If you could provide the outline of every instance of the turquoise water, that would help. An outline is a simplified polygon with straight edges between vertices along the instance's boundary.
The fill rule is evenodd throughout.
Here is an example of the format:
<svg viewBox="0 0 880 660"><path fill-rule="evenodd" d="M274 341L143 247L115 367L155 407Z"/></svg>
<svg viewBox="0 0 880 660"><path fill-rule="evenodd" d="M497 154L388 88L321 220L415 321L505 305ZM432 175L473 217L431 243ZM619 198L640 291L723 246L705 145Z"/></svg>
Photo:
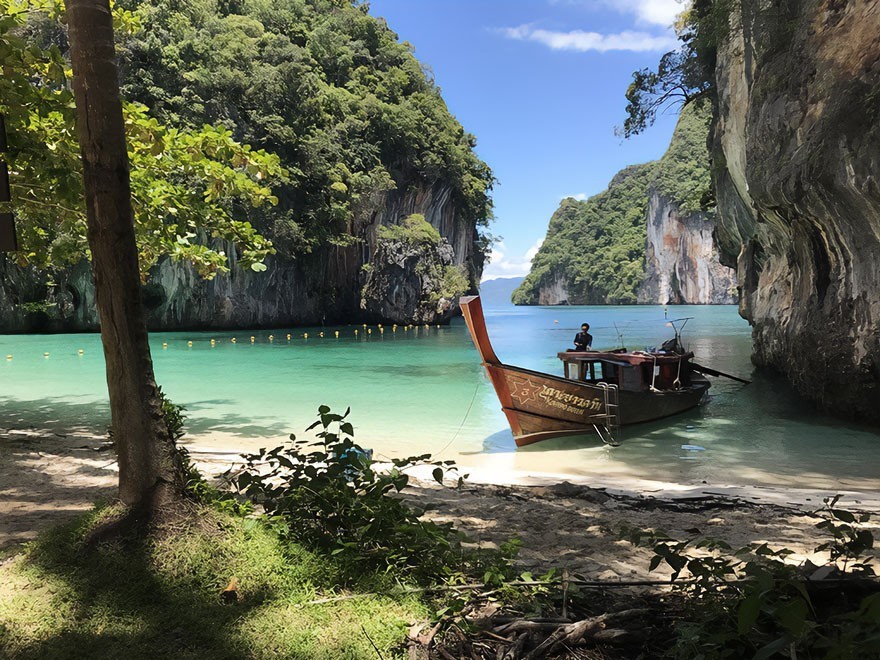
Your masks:
<svg viewBox="0 0 880 660"><path fill-rule="evenodd" d="M189 440L195 447L220 446L231 452L281 443L291 432L299 433L313 421L318 405L325 404L340 412L351 406L357 441L384 457L431 453L477 471L563 474L591 479L633 479L657 483L760 484L872 489L880 472L880 437L875 429L833 420L814 412L775 377L751 373L749 328L732 306L708 307L668 307L668 318L690 317L682 337L701 363L755 381L749 386L714 378L710 400L700 408L662 422L623 429L621 447L606 448L591 436L551 440L518 450L461 319L449 327L391 331L350 326L249 332L153 333L151 343L157 378L172 400L187 407ZM97 334L0 337L0 428L37 428L59 432L103 430L109 421L103 360ZM518 308L509 306L487 309L487 325L498 356L508 363L559 374L556 352L567 348L581 322L590 322L596 348L617 346L621 339L631 350L657 344L672 336L661 306Z"/></svg>

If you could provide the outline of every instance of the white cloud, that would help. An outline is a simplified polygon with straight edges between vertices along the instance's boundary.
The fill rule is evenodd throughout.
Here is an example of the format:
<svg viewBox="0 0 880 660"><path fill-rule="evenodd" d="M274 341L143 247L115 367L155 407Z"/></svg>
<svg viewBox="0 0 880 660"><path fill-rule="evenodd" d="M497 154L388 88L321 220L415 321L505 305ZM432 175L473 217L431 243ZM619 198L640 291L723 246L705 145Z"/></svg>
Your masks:
<svg viewBox="0 0 880 660"><path fill-rule="evenodd" d="M638 23L669 27L673 24L676 18L686 7L690 3L683 0L603 0L603 4L622 13L634 14Z"/></svg>
<svg viewBox="0 0 880 660"><path fill-rule="evenodd" d="M483 272L482 281L503 277L518 277L527 275L531 267L531 262L544 240L542 236L522 255L508 255L506 246L503 241L495 244L492 249L488 258L489 262Z"/></svg>
<svg viewBox="0 0 880 660"><path fill-rule="evenodd" d="M572 198L578 201L585 201L589 196L585 193L576 193L578 194L565 195L561 196L559 201L561 201L568 198Z"/></svg>
<svg viewBox="0 0 880 660"><path fill-rule="evenodd" d="M654 35L645 32L625 31L614 34L604 34L579 30L563 31L544 30L527 24L516 27L501 29L501 33L512 39L538 42L555 50L563 50L583 52L590 51L604 52L611 51L634 51L638 52L655 51L665 51L673 49L679 44L672 34Z"/></svg>

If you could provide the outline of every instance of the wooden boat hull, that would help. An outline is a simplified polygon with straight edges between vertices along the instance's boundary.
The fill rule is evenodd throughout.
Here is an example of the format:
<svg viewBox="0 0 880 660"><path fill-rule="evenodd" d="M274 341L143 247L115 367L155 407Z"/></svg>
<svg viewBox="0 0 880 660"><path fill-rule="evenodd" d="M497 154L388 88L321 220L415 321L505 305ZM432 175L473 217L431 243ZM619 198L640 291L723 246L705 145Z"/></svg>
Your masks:
<svg viewBox="0 0 880 660"><path fill-rule="evenodd" d="M485 323L478 297L462 299L461 303L467 324L508 421L518 447L553 437L594 432L594 424L605 426L608 419L607 405L608 389L602 386L504 364L496 357L485 330ZM675 390L659 391L618 391L619 424L633 424L660 419L691 409L699 404L709 387L709 381L694 374L688 386Z"/></svg>
<svg viewBox="0 0 880 660"><path fill-rule="evenodd" d="M594 432L594 424L604 425L607 418L605 411L605 390L600 387L506 365L486 365L486 367L518 446L528 445L548 438ZM662 419L696 407L709 388L709 382L696 376L689 387L667 392L640 392L620 391L618 395L620 424L627 425Z"/></svg>

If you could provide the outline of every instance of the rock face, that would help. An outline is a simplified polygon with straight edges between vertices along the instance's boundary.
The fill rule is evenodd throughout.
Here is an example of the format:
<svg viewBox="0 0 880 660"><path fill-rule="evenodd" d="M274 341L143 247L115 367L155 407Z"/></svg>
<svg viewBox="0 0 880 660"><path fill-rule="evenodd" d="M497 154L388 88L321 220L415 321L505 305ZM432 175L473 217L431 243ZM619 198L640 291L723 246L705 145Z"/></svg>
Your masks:
<svg viewBox="0 0 880 660"><path fill-rule="evenodd" d="M150 330L273 327L367 320L374 321L437 323L446 321L458 309L455 299L441 305L419 305L423 293L426 299L436 282L418 282L419 298L414 292L362 311L362 294L368 276L363 266L377 260L377 227L397 224L412 213L420 213L439 232L446 246L443 256L446 264L458 267L474 291L483 267L483 254L478 250L476 226L459 218L450 187L438 181L432 185L415 184L388 192L380 210L355 221L352 234L360 240L351 246L327 245L296 259L271 258L267 262L268 270L260 273L233 267L230 273L208 281L201 280L191 267L165 260L153 269L142 293ZM48 275L18 268L0 255L0 332L67 332L98 329L93 286L87 263ZM400 282L390 281L389 286L413 287L406 276ZM384 264L397 258L385 249L380 256ZM234 262L234 246L225 247ZM418 318L406 315L419 308Z"/></svg>
<svg viewBox="0 0 880 660"><path fill-rule="evenodd" d="M713 237L714 223L707 214L700 212L682 214L679 205L652 189L648 200L646 254L646 276L638 294L639 303L680 304L733 304L737 302L735 271L721 264Z"/></svg>
<svg viewBox="0 0 880 660"><path fill-rule="evenodd" d="M736 261L741 289L741 313L753 326L754 362L783 371L799 391L833 414L880 421L880 164L880 4L873 0L806 0L799 2L744 1L735 5L730 32L719 48L716 75L718 99L713 141L714 179L721 222L718 232L727 260Z"/></svg>
<svg viewBox="0 0 880 660"><path fill-rule="evenodd" d="M542 285L539 290L537 304L543 306L565 305L569 303L569 296L566 286L566 279L562 274L557 274L552 277L547 279Z"/></svg>

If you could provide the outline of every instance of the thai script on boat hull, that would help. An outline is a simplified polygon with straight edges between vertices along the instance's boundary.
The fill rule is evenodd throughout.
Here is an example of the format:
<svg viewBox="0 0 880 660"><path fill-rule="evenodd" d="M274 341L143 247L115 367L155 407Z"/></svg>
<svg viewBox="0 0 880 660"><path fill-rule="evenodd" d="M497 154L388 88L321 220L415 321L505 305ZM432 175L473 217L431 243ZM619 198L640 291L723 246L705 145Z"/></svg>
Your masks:
<svg viewBox="0 0 880 660"><path fill-rule="evenodd" d="M558 389L544 385L541 391L538 395L544 402L553 407L577 414L586 411L600 412L603 408L603 402L598 399L586 399L578 395L562 391Z"/></svg>

